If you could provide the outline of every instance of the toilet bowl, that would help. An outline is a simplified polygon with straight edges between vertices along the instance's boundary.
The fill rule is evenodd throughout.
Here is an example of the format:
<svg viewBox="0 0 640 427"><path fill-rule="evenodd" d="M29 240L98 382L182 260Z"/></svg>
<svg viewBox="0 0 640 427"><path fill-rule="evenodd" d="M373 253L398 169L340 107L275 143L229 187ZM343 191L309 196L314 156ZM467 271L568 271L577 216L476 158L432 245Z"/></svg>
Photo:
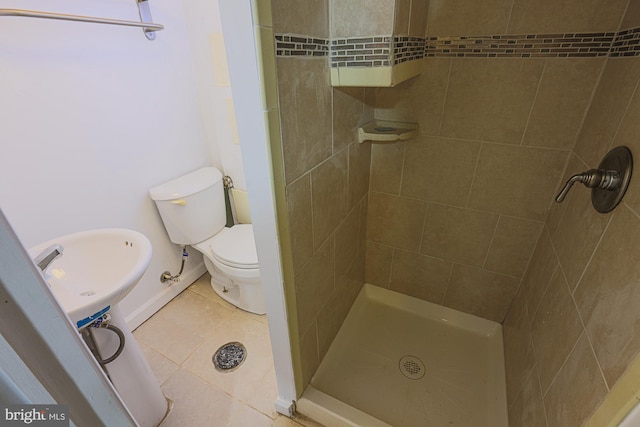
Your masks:
<svg viewBox="0 0 640 427"><path fill-rule="evenodd" d="M265 314L265 306L252 224L238 224L229 228L225 227L226 215L222 178L222 173L214 167L205 167L156 187L148 191L155 202L171 241L177 244L191 246L203 254L204 263L211 276L211 286L221 298L242 309L257 314Z"/></svg>

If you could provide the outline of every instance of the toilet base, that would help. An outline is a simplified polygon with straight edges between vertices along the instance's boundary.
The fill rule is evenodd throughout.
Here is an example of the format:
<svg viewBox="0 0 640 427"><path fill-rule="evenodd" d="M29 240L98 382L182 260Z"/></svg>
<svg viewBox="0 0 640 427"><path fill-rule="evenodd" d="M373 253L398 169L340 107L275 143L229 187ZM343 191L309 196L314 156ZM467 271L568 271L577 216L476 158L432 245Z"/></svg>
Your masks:
<svg viewBox="0 0 640 427"><path fill-rule="evenodd" d="M240 282L236 282L220 273L214 265L205 257L205 264L211 276L211 285L215 293L229 303L245 311L260 315L266 314L266 310L265 306L261 280L247 280Z"/></svg>

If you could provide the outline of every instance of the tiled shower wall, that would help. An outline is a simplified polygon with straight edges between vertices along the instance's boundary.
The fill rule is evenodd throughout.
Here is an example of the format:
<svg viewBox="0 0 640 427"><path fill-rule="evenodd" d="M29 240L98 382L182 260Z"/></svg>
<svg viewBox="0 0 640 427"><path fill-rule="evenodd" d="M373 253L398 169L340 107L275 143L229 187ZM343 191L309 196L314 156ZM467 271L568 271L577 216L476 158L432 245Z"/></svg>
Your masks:
<svg viewBox="0 0 640 427"><path fill-rule="evenodd" d="M360 88L331 88L327 56L278 57L276 61L286 196L293 269L293 280L294 292L301 366L304 386L308 383L336 334L364 282L365 241L371 146L357 143L357 126L373 118L373 91ZM306 34L310 40L328 37L328 5L326 1L297 2L292 0L272 0L274 33Z"/></svg>
<svg viewBox="0 0 640 427"><path fill-rule="evenodd" d="M329 88L327 57L276 58L289 229L293 262L295 307L304 381L306 385L337 331L364 277L364 252L366 246L366 281L498 321L503 319L511 426L581 426L637 353L640 343L630 334L637 319L630 308L640 298L630 285L640 279L634 256L640 196L632 189L640 184L636 175L626 202L609 216L592 213L585 188L575 188L562 206L551 201L568 176L595 166L608 147L627 143L636 152L640 106L635 93L640 67L638 58L612 58L597 51L587 57L556 54L552 57L473 57L472 52L444 52L426 59L424 74L392 89ZM544 35L612 34L640 26L638 2L633 1L621 26L628 0L551 1L491 0L486 2L430 0L427 38L479 36ZM304 34L318 40L329 38L327 1L272 0L274 34ZM419 122L421 135L415 139L388 145L354 143L355 126L373 116L374 94L376 118Z"/></svg>
<svg viewBox="0 0 640 427"><path fill-rule="evenodd" d="M590 192L581 187L573 189L563 204L553 205L523 283L504 323L505 351L511 426L579 426L586 422L635 360L640 350L638 333L640 297L640 179L635 171L629 189L622 204L609 214L599 214L591 207ZM607 62L563 178L597 166L605 153L615 146L627 145L637 159L640 154L640 57L623 58L613 57ZM640 27L640 2L631 1L620 29ZM634 400L635 384L624 397ZM606 420L591 421L590 427L605 425Z"/></svg>

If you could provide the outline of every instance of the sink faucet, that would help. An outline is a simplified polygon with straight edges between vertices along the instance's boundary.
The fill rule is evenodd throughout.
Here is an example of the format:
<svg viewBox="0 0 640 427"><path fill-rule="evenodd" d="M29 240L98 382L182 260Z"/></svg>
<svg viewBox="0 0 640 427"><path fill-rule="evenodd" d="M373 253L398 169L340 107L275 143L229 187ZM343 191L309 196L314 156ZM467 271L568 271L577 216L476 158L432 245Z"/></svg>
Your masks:
<svg viewBox="0 0 640 427"><path fill-rule="evenodd" d="M62 255L64 250L63 246L59 244L55 244L48 247L44 250L37 256L34 258L34 262L43 273L54 260Z"/></svg>

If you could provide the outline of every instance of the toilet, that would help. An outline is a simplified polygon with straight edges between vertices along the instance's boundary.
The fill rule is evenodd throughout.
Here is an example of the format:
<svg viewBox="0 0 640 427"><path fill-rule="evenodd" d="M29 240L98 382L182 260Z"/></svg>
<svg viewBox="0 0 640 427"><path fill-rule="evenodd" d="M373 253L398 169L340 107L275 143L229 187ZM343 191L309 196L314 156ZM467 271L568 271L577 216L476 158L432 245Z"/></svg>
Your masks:
<svg viewBox="0 0 640 427"><path fill-rule="evenodd" d="M191 246L203 254L205 265L211 276L211 286L220 297L243 310L258 314L265 314L265 306L252 224L237 224L229 228L225 227L226 215L222 172L214 167L205 167L148 190L153 201L155 201L170 240L175 244Z"/></svg>

